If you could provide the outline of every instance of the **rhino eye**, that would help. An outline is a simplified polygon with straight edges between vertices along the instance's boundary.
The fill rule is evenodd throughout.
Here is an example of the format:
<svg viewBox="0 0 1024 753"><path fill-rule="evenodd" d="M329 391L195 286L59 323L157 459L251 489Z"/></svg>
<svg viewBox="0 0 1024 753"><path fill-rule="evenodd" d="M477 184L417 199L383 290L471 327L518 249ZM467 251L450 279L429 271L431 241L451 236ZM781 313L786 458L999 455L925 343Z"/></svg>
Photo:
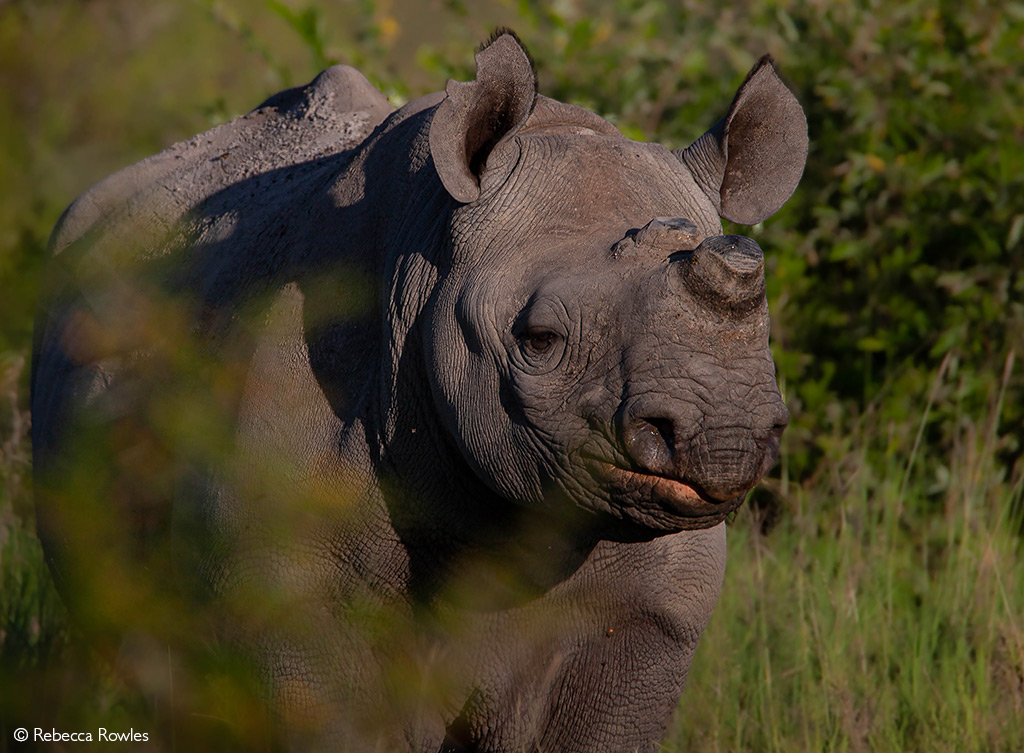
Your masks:
<svg viewBox="0 0 1024 753"><path fill-rule="evenodd" d="M525 334L523 341L525 347L530 351L536 354L541 355L548 351L558 338L557 334L549 330L535 329L530 329Z"/></svg>

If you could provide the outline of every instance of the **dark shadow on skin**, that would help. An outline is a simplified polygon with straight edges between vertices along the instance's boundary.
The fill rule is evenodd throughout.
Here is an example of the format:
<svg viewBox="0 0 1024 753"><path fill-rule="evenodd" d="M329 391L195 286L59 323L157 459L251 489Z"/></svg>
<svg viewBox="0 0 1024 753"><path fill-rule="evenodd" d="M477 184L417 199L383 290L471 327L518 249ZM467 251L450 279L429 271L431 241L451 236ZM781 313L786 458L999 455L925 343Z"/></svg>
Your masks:
<svg viewBox="0 0 1024 753"><path fill-rule="evenodd" d="M424 606L455 600L461 607L473 609L502 609L536 598L577 570L597 542L578 509L569 505L555 512L531 509L495 494L477 477L434 409L423 346L427 306L408 329L399 363L392 365L398 377L396 401L401 407L387 447L381 445L384 428L376 391L384 374L374 373L367 379L359 407L390 520L409 557L410 589L414 602ZM365 233L390 234L382 245L417 256L443 275L448 251L445 233L457 205L444 190L430 160L413 179L417 184L406 193L416 198L416 206L399 206L404 214L399 224L394 216L396 196L391 177L399 172L386 150L376 149L369 154L365 169ZM329 359L314 359L312 354L325 350L311 339L313 332L306 330L314 373L341 419L345 420L344 407L331 399L341 376ZM427 109L395 127L396 142L408 141L400 132L422 130L432 113ZM383 347L383 321L343 324L373 338L375 348ZM386 259L376 258L375 281L380 288ZM341 339L340 326L324 331L327 339ZM340 211L331 224L349 222ZM382 300L374 312L383 312ZM379 220L370 213L380 210Z"/></svg>
<svg viewBox="0 0 1024 753"><path fill-rule="evenodd" d="M383 149L373 149L366 158L364 198L350 206L334 207L328 190L349 165L352 151L263 173L230 186L201 202L190 219L193 227L231 212L235 223L230 236L213 242L199 242L145 264L142 279L161 279L167 296L184 302L201 332L211 339L212 358L232 357L243 370L258 344L262 316L284 285L296 282L304 296L304 333L311 371L339 421L346 426L362 421L390 520L408 555L413 601L422 605L455 598L466 608L504 609L539 596L576 571L597 543L593 515L557 500L548 511L533 510L498 496L477 479L453 439L443 430L432 406L421 340L424 315L410 327L397 369L402 410L393 432L396 439L386 448L379 443L382 427L378 410L384 303L380 298L386 259L380 255L381 235L394 231L395 211L419 215L404 223L425 232L389 243L441 267L441 235L455 206L428 163L410 195L429 198L425 207L396 207L394 158ZM347 290L364 298L363 305L340 316L334 313L346 303L338 296ZM419 129L430 111L414 115L394 130ZM224 340L243 339L225 357L217 349ZM464 582L455 595L447 586L464 578L469 571L481 577ZM404 468L401 479L394 471L396 464ZM447 488L437 486L438 479L447 479ZM421 472L408 473L418 463Z"/></svg>
<svg viewBox="0 0 1024 753"><path fill-rule="evenodd" d="M164 458L159 466L141 464L122 475L118 453L144 446L137 434L159 446L173 443L146 424L163 398L162 388L191 389L202 381L205 371L161 370L161 362L137 366L146 384L138 403L118 406L126 417L111 419L92 408L81 409L82 396L73 385L96 370L54 346L46 348L47 382L33 384L34 397L54 416L35 432L38 528L62 594L81 625L113 662L120 636L142 626L143 631L164 629L169 640L205 625L201 601L208 593L174 574L186 568L171 547L172 503L186 488L193 494L209 493L210 486L194 476L216 473L216 468L188 467L196 458ZM109 280L110 286L139 284L134 292L164 300L171 311L186 312L194 339L180 346L206 346L213 367L244 365L258 342L260 314L287 282L296 281L324 291L321 278L337 273L323 254L327 241L301 244L330 232L321 226L309 227L310 199L327 204L326 185L350 162L353 152L343 153L270 171L228 186L197 205L183 225L193 227L231 211L236 225L228 238L189 245L181 226L167 232L167 254L149 259L138 257L122 265L123 280ZM120 585L98 581L88 557L100 555L109 560L114 552L89 549L90 539L106 540L125 533L136 537L123 566L144 573L155 592L165 595L166 616L146 617L129 608L119 615L94 614L88 599ZM365 316L316 330L313 353L321 353L368 330ZM98 236L88 233L60 253L60 266L73 271L85 264ZM94 465L84 509L71 509L68 484L87 462ZM205 521L184 521L198 536L188 548L202 552L229 551L231 544L205 534ZM322 386L340 418L352 419L355 402L330 382ZM90 309L81 291L71 287L51 298L51 306ZM115 513L130 516L141 510L147 515L144 531L115 518ZM82 533L75 525L85 514L96 527L110 523L110 530ZM340 260L347 278L353 268L364 269L366 261L355 256ZM230 415L235 418L245 379L237 383ZM304 196L284 189L301 183L318 186ZM186 651L204 644L208 636L195 632ZM105 504L122 498L131 503L126 510ZM160 329L159 306L148 325ZM270 201L254 201L253 196L266 196L274 188ZM196 738L208 741L210 734L199 729ZM84 537L81 551L69 543ZM331 379L330 368L313 369ZM174 327L160 335L173 336ZM178 729L179 741L188 737Z"/></svg>

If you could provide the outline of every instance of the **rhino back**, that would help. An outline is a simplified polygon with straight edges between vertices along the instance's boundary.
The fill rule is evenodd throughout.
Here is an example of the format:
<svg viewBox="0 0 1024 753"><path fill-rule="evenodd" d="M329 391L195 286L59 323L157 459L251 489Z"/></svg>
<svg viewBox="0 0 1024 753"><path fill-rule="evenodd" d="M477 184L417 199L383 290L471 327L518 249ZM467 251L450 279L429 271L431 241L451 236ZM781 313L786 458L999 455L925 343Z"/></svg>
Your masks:
<svg viewBox="0 0 1024 753"><path fill-rule="evenodd" d="M47 423L47 384L64 381L52 378L71 341L76 345L70 359L81 366L133 351L140 344L125 331L133 320L123 298L111 304L111 292L119 281L158 276L175 281L178 286L199 283L201 297L227 296L225 277L234 277L233 287L250 284L253 278L268 273L283 239L296 244L291 207L304 203L317 187L316 174L334 175L348 160L352 152L392 110L385 99L357 70L337 65L323 72L307 86L280 93L250 113L192 138L118 172L90 188L64 212L50 240L53 260L37 317L33 385L36 426ZM68 331L82 327L83 314L118 335L87 347L85 332ZM148 266L161 257L167 261L163 268Z"/></svg>
<svg viewBox="0 0 1024 753"><path fill-rule="evenodd" d="M140 226L154 228L173 226L218 192L258 175L342 153L357 146L392 110L385 97L354 68L338 65L324 71L307 86L287 90L268 99L252 112L174 145L160 153L125 168L102 180L73 202L60 219L51 239L51 251L56 255L88 233L107 236L121 229L137 235Z"/></svg>
<svg viewBox="0 0 1024 753"><path fill-rule="evenodd" d="M52 259L37 315L32 374L33 433L41 537L59 571L70 522L58 520L68 512L59 495L46 492L70 470L68 455L98 428L106 439L130 430L132 447L160 444L160 439L144 440L155 396L175 380L167 371L176 337L198 336L188 347L239 371L259 348L259 340L237 325L241 308L262 296L268 317L280 295L293 296L286 287L322 226L315 214L331 210L324 188L351 161L354 150L392 110L383 95L353 68L338 66L325 71L307 86L280 93L246 115L183 142L112 175L87 191L66 210L51 238ZM130 493L135 527L147 528L154 513L166 522L168 490L144 483ZM244 376L232 387L235 410L247 389Z"/></svg>

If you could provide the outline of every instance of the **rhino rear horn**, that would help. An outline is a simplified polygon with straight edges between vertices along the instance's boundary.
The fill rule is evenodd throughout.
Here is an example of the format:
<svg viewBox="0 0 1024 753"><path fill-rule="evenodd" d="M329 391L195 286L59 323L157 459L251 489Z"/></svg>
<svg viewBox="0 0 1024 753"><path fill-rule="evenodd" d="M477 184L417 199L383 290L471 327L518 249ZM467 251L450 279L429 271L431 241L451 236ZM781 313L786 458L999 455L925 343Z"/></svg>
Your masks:
<svg viewBox="0 0 1024 753"><path fill-rule="evenodd" d="M722 218L745 225L757 224L775 213L793 193L803 173L808 149L807 123L802 109L795 97L776 75L770 56L765 55L754 67L737 92L727 115L687 148L674 152L687 166L699 186L711 200Z"/></svg>
<svg viewBox="0 0 1024 753"><path fill-rule="evenodd" d="M446 95L435 112L429 134L429 144L436 170L446 190L457 201L468 203L478 198L481 191L481 177L489 156L510 141L532 112L537 93L536 75L529 55L515 34L508 30L498 30L489 43L476 54L477 76L473 82L448 81Z"/></svg>

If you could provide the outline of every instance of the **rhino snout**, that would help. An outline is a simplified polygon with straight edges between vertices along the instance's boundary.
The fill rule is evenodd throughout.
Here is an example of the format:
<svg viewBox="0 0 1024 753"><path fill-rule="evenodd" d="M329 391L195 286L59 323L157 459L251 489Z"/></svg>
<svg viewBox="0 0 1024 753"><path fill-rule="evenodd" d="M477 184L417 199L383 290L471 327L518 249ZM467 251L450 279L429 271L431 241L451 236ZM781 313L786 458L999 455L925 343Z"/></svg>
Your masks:
<svg viewBox="0 0 1024 753"><path fill-rule="evenodd" d="M762 426L722 426L715 428L705 428L693 433L693 420L664 409L630 414L629 410L620 414L619 425L624 449L629 459L643 473L672 479L688 485L708 501L717 503L733 500L750 490L768 471L777 459L779 440L789 420L788 412L781 406L778 414L760 422Z"/></svg>
<svg viewBox="0 0 1024 753"><path fill-rule="evenodd" d="M708 237L692 252L674 262L683 285L694 295L712 307L744 312L753 308L764 298L765 290L763 253L756 242L744 236L729 235Z"/></svg>
<svg viewBox="0 0 1024 753"><path fill-rule="evenodd" d="M749 430L733 427L704 431L689 446L689 463L683 480L706 498L720 502L734 499L750 490L770 469L777 459L779 440L786 423L777 423L765 432L753 433Z"/></svg>

